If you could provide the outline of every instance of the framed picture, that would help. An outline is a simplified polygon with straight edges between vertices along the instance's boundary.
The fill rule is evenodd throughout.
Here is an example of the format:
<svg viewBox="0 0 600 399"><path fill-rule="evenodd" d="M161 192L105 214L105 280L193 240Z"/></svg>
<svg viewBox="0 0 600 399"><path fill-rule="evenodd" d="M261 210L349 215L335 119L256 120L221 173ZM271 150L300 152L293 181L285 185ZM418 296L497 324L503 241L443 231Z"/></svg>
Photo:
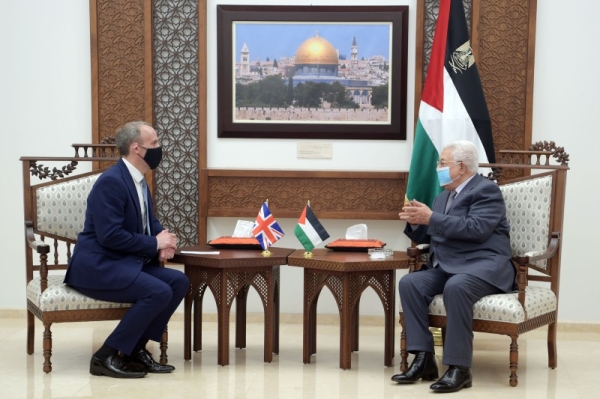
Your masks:
<svg viewBox="0 0 600 399"><path fill-rule="evenodd" d="M218 51L218 138L358 139L406 140L406 111L408 6L277 6L217 5Z"/></svg>

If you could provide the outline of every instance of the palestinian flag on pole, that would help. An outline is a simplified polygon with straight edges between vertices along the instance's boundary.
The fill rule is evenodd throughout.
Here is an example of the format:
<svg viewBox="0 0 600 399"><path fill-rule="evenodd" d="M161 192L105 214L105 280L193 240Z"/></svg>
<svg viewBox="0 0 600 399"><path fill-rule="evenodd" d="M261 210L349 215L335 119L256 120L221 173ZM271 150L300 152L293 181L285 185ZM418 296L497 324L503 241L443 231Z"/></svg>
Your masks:
<svg viewBox="0 0 600 399"><path fill-rule="evenodd" d="M329 238L329 235L319 221L312 211L309 205L306 205L298 221L298 223L294 230L294 233L302 244L306 251L310 251L317 245L328 238Z"/></svg>
<svg viewBox="0 0 600 399"><path fill-rule="evenodd" d="M439 156L444 146L456 140L468 140L474 143L478 150L480 163L495 163L494 148L490 118L471 47L462 0L441 0L430 60L419 110L406 194L406 200L417 200L431 206L434 199L441 190L437 177L436 169Z"/></svg>

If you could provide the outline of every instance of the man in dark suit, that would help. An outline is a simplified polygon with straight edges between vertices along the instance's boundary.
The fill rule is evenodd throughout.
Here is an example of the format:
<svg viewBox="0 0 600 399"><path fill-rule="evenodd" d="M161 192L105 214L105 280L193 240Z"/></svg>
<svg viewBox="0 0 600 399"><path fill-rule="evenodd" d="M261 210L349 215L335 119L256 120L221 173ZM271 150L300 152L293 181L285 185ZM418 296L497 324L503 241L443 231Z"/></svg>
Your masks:
<svg viewBox="0 0 600 399"><path fill-rule="evenodd" d="M154 213L150 194L143 175L161 162L162 154L156 131L146 122L131 122L119 128L116 133L116 143L121 159L99 177L88 196L84 229L79 235L65 278L65 282L87 296L104 301L132 303L131 307L98 351L91 357L90 374L122 378L142 378L148 373L167 373L173 371L174 366L158 364L146 348L148 340L159 341L170 318L187 292L189 281L186 275L177 270L161 267L158 263L172 258L177 245L177 236L162 227Z"/></svg>
<svg viewBox="0 0 600 399"><path fill-rule="evenodd" d="M400 279L399 290L406 327L407 351L416 355L406 373L394 375L391 380L403 384L412 383L420 379L432 381L439 377L434 351L433 338L428 326L428 308L435 295L443 293L447 323L442 363L449 366L445 374L430 387L436 392L453 392L473 386L471 372L473 345L472 319L474 303L486 295L509 292L514 284L515 272L511 259L509 232L504 200L497 185L477 174L478 162L477 148L470 141L457 141L445 147L441 153L437 170L440 184L445 190L436 197L431 209L424 204L414 200L405 205L399 215L400 219L408 222L404 233L415 242L429 244L429 262L420 271L407 274Z"/></svg>

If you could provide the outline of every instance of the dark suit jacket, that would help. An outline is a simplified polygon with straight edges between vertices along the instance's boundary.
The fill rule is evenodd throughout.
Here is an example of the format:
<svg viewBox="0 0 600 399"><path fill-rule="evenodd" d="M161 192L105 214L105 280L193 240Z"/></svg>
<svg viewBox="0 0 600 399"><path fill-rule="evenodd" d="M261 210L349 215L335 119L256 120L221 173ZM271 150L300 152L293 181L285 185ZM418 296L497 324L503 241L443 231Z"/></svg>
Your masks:
<svg viewBox="0 0 600 399"><path fill-rule="evenodd" d="M122 289L131 284L141 271L145 259L152 258L152 262L158 264L157 255L157 241L155 236L164 229L153 212L152 201L148 192L151 236L143 234L143 224L140 203L133 178L122 159L116 164L105 171L96 181L88 197L84 228L79 235L65 278L65 283L78 287L94 289Z"/></svg>
<svg viewBox="0 0 600 399"><path fill-rule="evenodd" d="M430 244L430 259L436 258L442 270L452 274L464 273L476 276L494 285L506 293L512 290L515 276L515 271L511 258L511 251L509 234L510 230L506 215L505 203L498 187L494 182L476 174L455 198L446 215L444 211L450 192L445 190L437 196L432 206L433 213L429 225L421 225L413 230L410 225L406 225L405 234L415 242Z"/></svg>

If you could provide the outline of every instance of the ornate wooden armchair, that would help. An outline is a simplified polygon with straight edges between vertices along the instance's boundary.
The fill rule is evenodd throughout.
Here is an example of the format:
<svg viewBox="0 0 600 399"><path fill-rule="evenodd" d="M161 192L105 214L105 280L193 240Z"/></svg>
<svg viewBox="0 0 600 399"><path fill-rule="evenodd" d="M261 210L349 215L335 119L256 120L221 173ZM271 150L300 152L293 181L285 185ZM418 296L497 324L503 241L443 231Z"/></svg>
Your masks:
<svg viewBox="0 0 600 399"><path fill-rule="evenodd" d="M507 335L511 338L509 355L510 373L509 382L511 386L517 386L518 350L518 338L521 334L547 325L548 366L554 369L557 365L556 333L561 257L561 250L568 156L562 147L556 147L553 142L539 142L532 146L529 151L500 151L501 163L481 165L493 168L494 172L489 178L498 181L505 200L510 227L512 255L517 271L518 292L487 296L483 298L474 305L473 331ZM446 315L442 295L436 295L429 308L429 326L441 328L443 339L446 322ZM426 260L427 248L420 246L408 248L408 254L411 258L409 271L415 271ZM402 309L400 309L401 339L401 371L407 371L406 334Z"/></svg>
<svg viewBox="0 0 600 399"><path fill-rule="evenodd" d="M102 166L111 164L119 160L115 146L110 144L90 145L82 145L74 144L75 157L22 157L25 238L27 243L26 252L27 341L27 353L32 354L34 350L35 315L44 325L43 340L44 372L51 373L52 338L51 325L55 323L109 320L119 320L129 308L131 304L106 302L89 298L63 283L66 268L79 232L83 229L87 196L92 186L104 169L83 173L76 171L78 164L85 162L96 162ZM167 361L167 331L164 332L160 346L161 351L160 360L165 365ZM58 162L68 165L51 169L43 164Z"/></svg>

